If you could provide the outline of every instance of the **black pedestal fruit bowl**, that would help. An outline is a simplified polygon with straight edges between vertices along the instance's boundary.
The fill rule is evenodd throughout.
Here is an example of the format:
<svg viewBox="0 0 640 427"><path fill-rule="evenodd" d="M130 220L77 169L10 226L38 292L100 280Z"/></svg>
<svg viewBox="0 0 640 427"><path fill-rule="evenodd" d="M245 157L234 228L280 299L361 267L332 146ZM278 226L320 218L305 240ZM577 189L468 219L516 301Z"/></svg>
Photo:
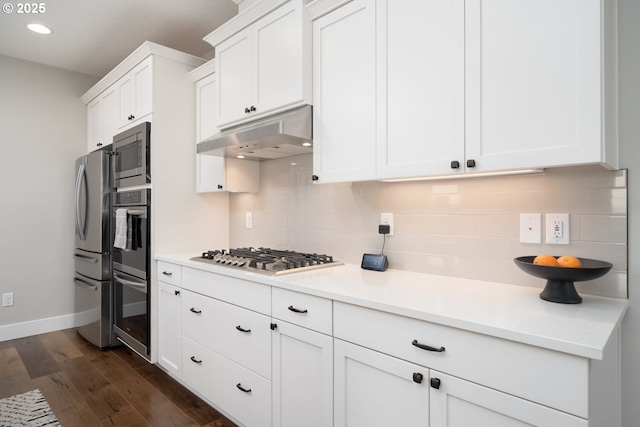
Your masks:
<svg viewBox="0 0 640 427"><path fill-rule="evenodd" d="M533 276L547 280L544 290L540 294L541 299L552 302L568 304L580 304L582 300L575 288L574 282L592 280L603 276L612 268L612 264L607 262L583 258L578 258L583 266L579 268L548 266L533 264L534 256L514 257L515 264L523 271Z"/></svg>

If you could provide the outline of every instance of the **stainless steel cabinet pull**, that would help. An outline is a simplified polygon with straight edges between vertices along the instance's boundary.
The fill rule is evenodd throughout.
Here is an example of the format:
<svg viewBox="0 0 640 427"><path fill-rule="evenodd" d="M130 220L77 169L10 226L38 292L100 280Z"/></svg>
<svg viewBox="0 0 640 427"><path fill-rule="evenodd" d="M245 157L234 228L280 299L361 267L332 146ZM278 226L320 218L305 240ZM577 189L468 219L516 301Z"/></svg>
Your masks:
<svg viewBox="0 0 640 427"><path fill-rule="evenodd" d="M424 350L435 352L444 352L446 348L442 347L438 348L433 347L423 344L418 343L418 341L417 340L413 340L412 345L413 345Z"/></svg>
<svg viewBox="0 0 640 427"><path fill-rule="evenodd" d="M196 314L201 314L201 310L196 310L196 309L192 307L191 309L190 307L190 311Z"/></svg>
<svg viewBox="0 0 640 427"><path fill-rule="evenodd" d="M309 312L306 309L302 310L296 308L292 306L289 306L288 309L293 312L297 313L301 313L303 314Z"/></svg>
<svg viewBox="0 0 640 427"><path fill-rule="evenodd" d="M202 360L198 360L194 357L196 356L191 356L190 358L193 362L198 364L202 364Z"/></svg>
<svg viewBox="0 0 640 427"><path fill-rule="evenodd" d="M250 393L252 391L251 389L247 389L243 387L242 387L241 383L238 383L236 386L238 389L246 393Z"/></svg>
<svg viewBox="0 0 640 427"><path fill-rule="evenodd" d="M163 271L162 274L170 277L172 276L172 272Z"/></svg>
<svg viewBox="0 0 640 427"><path fill-rule="evenodd" d="M236 325L236 329L241 332L247 333L251 332L251 329L246 329L242 328L239 324L237 327Z"/></svg>

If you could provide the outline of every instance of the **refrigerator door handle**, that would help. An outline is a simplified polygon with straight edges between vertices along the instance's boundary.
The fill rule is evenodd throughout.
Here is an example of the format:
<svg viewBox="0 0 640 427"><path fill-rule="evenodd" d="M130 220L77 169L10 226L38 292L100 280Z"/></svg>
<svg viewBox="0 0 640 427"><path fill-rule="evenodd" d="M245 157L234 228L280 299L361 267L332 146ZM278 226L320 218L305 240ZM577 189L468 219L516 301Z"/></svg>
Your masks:
<svg viewBox="0 0 640 427"><path fill-rule="evenodd" d="M85 218L81 219L80 200L82 184L86 178L86 174L85 165L83 164L79 167L76 179L76 192L75 190L76 206L75 208L76 212L76 229L80 237L80 240L85 240L86 238L85 230L86 224L86 211L85 214Z"/></svg>
<svg viewBox="0 0 640 427"><path fill-rule="evenodd" d="M74 282L77 287L86 289L94 291L98 291L98 286L86 282L78 278L74 278Z"/></svg>
<svg viewBox="0 0 640 427"><path fill-rule="evenodd" d="M91 263L98 263L98 259L94 257L87 256L79 254L74 254L74 258L77 260L78 260Z"/></svg>

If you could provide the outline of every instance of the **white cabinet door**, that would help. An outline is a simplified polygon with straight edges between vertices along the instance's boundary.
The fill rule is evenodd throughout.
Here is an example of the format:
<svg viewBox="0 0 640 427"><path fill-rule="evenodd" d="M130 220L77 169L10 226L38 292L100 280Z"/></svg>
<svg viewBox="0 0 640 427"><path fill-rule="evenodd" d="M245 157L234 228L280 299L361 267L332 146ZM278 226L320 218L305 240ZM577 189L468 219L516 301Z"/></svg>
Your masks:
<svg viewBox="0 0 640 427"><path fill-rule="evenodd" d="M374 179L376 171L376 39L375 0L356 0L320 18L313 23L313 91L314 107L313 111L314 129L313 171L315 180L320 183L354 181Z"/></svg>
<svg viewBox="0 0 640 427"><path fill-rule="evenodd" d="M430 393L430 421L432 427L446 426L451 427L523 427L527 426L548 427L588 427L588 421L550 408L454 377L435 371L431 371L431 378L437 380L439 388L432 387Z"/></svg>
<svg viewBox="0 0 640 427"><path fill-rule="evenodd" d="M140 122L142 118L152 112L153 82L152 65L153 61L153 57L148 57L118 81L119 101L119 128L127 127L131 124Z"/></svg>
<svg viewBox="0 0 640 427"><path fill-rule="evenodd" d="M439 0L377 0L378 34L378 117L377 178L397 178L461 172L463 168L451 169L451 161L464 162L464 0L443 1Z"/></svg>
<svg viewBox="0 0 640 427"><path fill-rule="evenodd" d="M602 146L601 9L601 0L523 0L516 3L510 0L469 0L465 2L466 24L466 111L467 159L475 159L477 171L549 166L600 162Z"/></svg>
<svg viewBox="0 0 640 427"><path fill-rule="evenodd" d="M216 73L219 79L218 126L222 129L249 119L310 102L311 85L310 34L309 25L305 17L305 10L302 0L292 0L233 36L216 47Z"/></svg>
<svg viewBox="0 0 640 427"><path fill-rule="evenodd" d="M170 373L178 378L181 378L181 360L182 356L181 347L182 336L181 317L182 313L181 306L181 289L177 287L161 281L159 281L158 314L158 363Z"/></svg>
<svg viewBox="0 0 640 427"><path fill-rule="evenodd" d="M334 408L335 412L334 427L382 426L429 427L429 389L427 384L429 379L429 369L336 339L334 340L335 398Z"/></svg>
<svg viewBox="0 0 640 427"><path fill-rule="evenodd" d="M273 351L272 379L273 387L273 427L331 427L333 423L333 337L280 321L275 320L277 326L273 335L272 351Z"/></svg>
<svg viewBox="0 0 640 427"><path fill-rule="evenodd" d="M113 85L107 89L87 105L88 111L88 140L87 151L90 152L112 143L113 137L117 132L118 124L118 85Z"/></svg>
<svg viewBox="0 0 640 427"><path fill-rule="evenodd" d="M103 105L99 96L87 105L87 116L88 120L87 135L87 152L90 152L99 148L104 145L103 138L103 127L104 125L102 115L103 117Z"/></svg>
<svg viewBox="0 0 640 427"><path fill-rule="evenodd" d="M219 93L217 115L217 123L221 127L228 123L240 120L248 115L253 102L252 91L253 62L251 40L251 27L237 34L216 47L216 73L218 80Z"/></svg>
<svg viewBox="0 0 640 427"><path fill-rule="evenodd" d="M259 192L259 162L245 161L234 159L227 159L221 156L216 156L196 154L196 192L200 193L207 192L219 192L223 191L234 192ZM219 97L218 92L217 77L214 73L196 82L196 142L200 142L218 133L219 129L216 124Z"/></svg>
<svg viewBox="0 0 640 427"><path fill-rule="evenodd" d="M280 109L305 102L310 103L308 96L310 89L311 67L310 24L305 18L305 7L298 1L291 1L254 24L254 39L252 56L256 58L254 73L254 104L258 113Z"/></svg>
<svg viewBox="0 0 640 427"><path fill-rule="evenodd" d="M196 142L200 142L219 132L216 125L217 115L217 104L218 94L216 74L212 74L196 82L195 86L196 90ZM225 182L225 161L223 157L196 154L196 192L208 192L223 191Z"/></svg>

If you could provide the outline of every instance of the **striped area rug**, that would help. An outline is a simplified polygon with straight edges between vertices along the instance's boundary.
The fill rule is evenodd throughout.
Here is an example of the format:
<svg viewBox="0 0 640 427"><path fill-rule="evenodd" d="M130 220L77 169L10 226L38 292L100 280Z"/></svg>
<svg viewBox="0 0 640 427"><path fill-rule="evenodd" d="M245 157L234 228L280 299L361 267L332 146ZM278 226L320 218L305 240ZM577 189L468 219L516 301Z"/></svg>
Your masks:
<svg viewBox="0 0 640 427"><path fill-rule="evenodd" d="M40 390L36 389L25 393L13 396L0 400L0 427L59 427L60 425L55 415Z"/></svg>

